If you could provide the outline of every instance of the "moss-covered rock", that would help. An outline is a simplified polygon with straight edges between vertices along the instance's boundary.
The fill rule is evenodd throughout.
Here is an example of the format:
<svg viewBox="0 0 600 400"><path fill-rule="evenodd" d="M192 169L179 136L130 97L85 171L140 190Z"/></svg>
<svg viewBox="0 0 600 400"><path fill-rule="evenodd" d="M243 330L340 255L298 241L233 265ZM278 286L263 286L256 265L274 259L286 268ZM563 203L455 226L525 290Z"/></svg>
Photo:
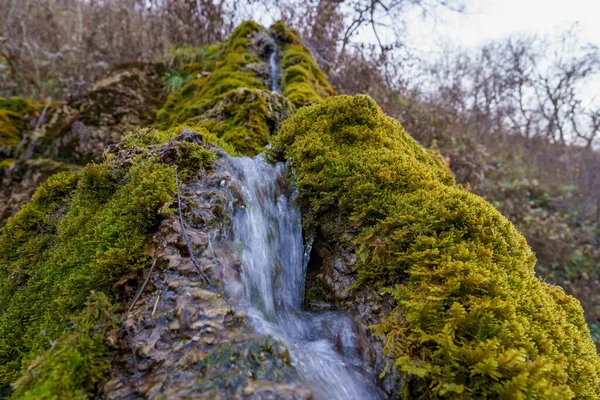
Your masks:
<svg viewBox="0 0 600 400"><path fill-rule="evenodd" d="M205 128L235 148L236 152L248 155L254 155L262 152L269 142L272 135L276 134L284 120L290 116L295 110L294 106L287 99L276 93L265 90L241 88L230 91L223 100L218 103L212 108L201 115L189 121L195 126Z"/></svg>
<svg viewBox="0 0 600 400"><path fill-rule="evenodd" d="M227 42L218 47L214 46L194 51L187 49L177 58L178 70L186 76L197 75L180 89L170 95L164 106L157 112L156 121L158 125L174 126L184 123L188 126L205 127L233 146L235 152L253 156L261 151L278 128L283 118L287 118L295 109L292 105L299 106L320 101L334 93L325 76L312 59L309 52L303 45L297 33L288 29L281 23L276 23L269 32L250 20L238 27ZM280 88L283 96L268 91L274 79L273 74L282 75ZM279 71L270 71L268 60L274 51L280 59ZM199 61L194 54L201 54Z"/></svg>
<svg viewBox="0 0 600 400"><path fill-rule="evenodd" d="M154 110L162 101L163 88L159 78L164 67L153 64L134 63L117 67L104 79L96 83L84 98L71 100L67 103L52 103L48 106L18 98L8 100L0 99L0 131L11 133L6 142L0 136L0 159L3 167L0 173L0 192L5 200L0 206L0 226L28 200L39 185L52 174L82 166L91 161L101 162L105 147L119 141L123 135L148 124L153 117Z"/></svg>
<svg viewBox="0 0 600 400"><path fill-rule="evenodd" d="M534 274L535 257L522 237L509 222L484 200L455 184L447 168L410 138L399 123L384 115L374 102L366 96L341 96L300 111L285 123L275 142L275 152L283 151L295 168L299 197L308 231L319 227L325 237L355 252L357 277L352 288L379 295L390 293L394 300L377 327L377 332L384 337L385 350L394 360L394 365L406 379L403 392L409 398L597 398L600 394L600 363L579 303L560 289L540 281Z"/></svg>
<svg viewBox="0 0 600 400"><path fill-rule="evenodd" d="M200 115L222 100L229 91L240 88L249 88L264 89L264 82L252 71L243 69L248 65L260 61L259 56L253 51L252 42L253 37L264 29L254 22L248 21L238 27L227 42L223 45L218 57L211 68L206 68L210 73L192 81L176 92L170 95L165 104L157 113L156 118L157 123L162 123L170 126L185 122L189 119Z"/></svg>
<svg viewBox="0 0 600 400"><path fill-rule="evenodd" d="M280 67L282 75L280 89L284 97L288 98L296 107L301 107L307 104L317 103L335 94L335 91L328 81L325 75L315 63L308 49L304 46L298 33L286 27L284 23L280 21L271 26L270 30L272 31L281 50L281 56Z"/></svg>
<svg viewBox="0 0 600 400"><path fill-rule="evenodd" d="M109 399L162 397L166 398L283 398L308 399L311 392L301 384L291 362L289 353L282 343L272 338L258 335L252 328L244 313L230 304L232 299L218 294L242 287L239 274L239 265L234 258L234 243L230 241L234 208L241 200L240 192L231 171L230 156L220 150L215 154L212 168L179 183L181 217L177 214L163 220L149 242L156 271L149 275L146 289L123 321L129 333L118 337L110 374L102 389L102 398ZM186 160L198 160L181 149L181 144L161 153L161 158L166 161L184 156ZM133 147L144 137L128 137L118 146ZM185 129L174 141L183 138L198 139L199 134ZM199 169L190 167L190 174ZM131 352L137 355L132 361ZM201 130L202 137L207 131Z"/></svg>
<svg viewBox="0 0 600 400"><path fill-rule="evenodd" d="M21 375L32 361L65 333L82 308L92 290L115 296L113 284L122 276L132 273L147 265L146 239L163 217L170 214L169 208L176 191L176 172L180 171L183 176L189 168L198 173L211 165L213 148L197 134L176 139L177 131L163 132L141 130L133 134L120 146L114 147L102 164L89 164L80 171L60 173L52 176L38 188L32 198L0 231L0 358L0 385L8 385ZM212 137L206 132L206 138Z"/></svg>
<svg viewBox="0 0 600 400"><path fill-rule="evenodd" d="M235 152L254 156L268 143L270 135L278 128L282 120L294 112L291 104L280 96L266 90L265 82L269 81L271 75L267 61L270 52L274 51L274 43L268 31L251 21L247 21L238 27L227 42L218 47L206 48L206 54L212 55L205 60L178 67L182 71L186 71L190 68L200 71L193 80L169 96L164 106L157 112L156 121L158 125L175 126L182 124L192 127L205 127L232 146ZM213 59L218 48L218 55Z"/></svg>
<svg viewBox="0 0 600 400"><path fill-rule="evenodd" d="M354 308L362 324L357 335L363 356L384 376L394 376L383 385L389 395L416 398L597 398L600 394L600 363L577 301L534 277L534 256L514 227L485 201L457 185L440 153L425 150L409 137L399 123L383 115L375 103L366 96L329 98L335 93L296 33L278 22L268 31L252 22L244 22L227 42L199 49L182 48L173 52L170 78L162 67L148 70L138 64L118 70L94 87L87 98L48 109L47 122L30 135L28 146L0 162L8 208L0 209L3 215L11 214L33 192L31 200L0 230L0 398L14 388L13 398L60 398L214 397L261 397L310 398L310 393L298 382L286 349L276 340L255 335L244 317L216 293L241 287L239 270L229 238L234 204L241 201L228 170L228 154L257 154L279 130L274 145L273 157L285 156L292 162L307 232L316 235L309 274L306 306ZM6 127L11 146L22 141L28 118L38 112L12 100L0 113L0 131ZM266 62L274 51L280 61L282 96L267 89L274 77ZM156 116L156 128L134 129L149 123L164 83L174 90ZM144 291L132 301L147 269ZM368 343L367 326L372 326L376 344ZM393 365L380 359L381 347ZM26 190L9 191L28 181ZM280 127L298 106L301 110Z"/></svg>

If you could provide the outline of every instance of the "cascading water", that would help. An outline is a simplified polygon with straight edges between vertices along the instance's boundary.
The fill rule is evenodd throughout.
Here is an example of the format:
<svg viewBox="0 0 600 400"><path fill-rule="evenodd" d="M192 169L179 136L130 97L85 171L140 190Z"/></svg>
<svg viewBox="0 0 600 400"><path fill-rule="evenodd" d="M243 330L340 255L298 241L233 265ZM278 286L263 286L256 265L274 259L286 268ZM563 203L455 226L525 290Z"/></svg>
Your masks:
<svg viewBox="0 0 600 400"><path fill-rule="evenodd" d="M275 48L272 52L270 56L270 61L271 79L271 91L279 93L278 87L279 79L279 68L277 60L277 48Z"/></svg>
<svg viewBox="0 0 600 400"><path fill-rule="evenodd" d="M358 358L353 330L354 324L350 317L342 313L334 312L315 313L303 311L304 282L309 250L305 251L303 244L300 212L294 201L294 193L286 179L289 169L282 163L272 166L259 156L253 159L245 157L231 160L233 171L242 193L243 204L235 213L233 223L233 234L243 266L241 272L244 289L239 300L241 306L245 308L255 329L261 334L269 335L284 342L290 351L292 362L307 385L311 388L315 399L378 399L378 390L367 375L368 367Z"/></svg>

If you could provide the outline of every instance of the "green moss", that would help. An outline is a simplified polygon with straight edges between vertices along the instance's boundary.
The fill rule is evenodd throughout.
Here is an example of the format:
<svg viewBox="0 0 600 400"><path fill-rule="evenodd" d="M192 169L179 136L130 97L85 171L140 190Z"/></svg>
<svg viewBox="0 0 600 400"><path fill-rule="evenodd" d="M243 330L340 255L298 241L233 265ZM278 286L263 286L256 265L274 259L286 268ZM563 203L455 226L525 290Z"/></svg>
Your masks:
<svg viewBox="0 0 600 400"><path fill-rule="evenodd" d="M534 398L545 399L598 398L600 394L600 363L579 303L560 289L541 282L534 274L535 257L523 238L508 221L483 199L455 185L441 159L433 157L408 136L399 123L383 114L368 96L341 96L301 110L284 124L274 144L275 151L283 149L295 168L300 203L305 212L308 227L319 225L327 237L355 250L358 261L356 288L391 293L396 305L376 329L385 339L385 350L395 361L395 365L407 378L404 388L406 397L468 399L491 398Z"/></svg>
<svg viewBox="0 0 600 400"><path fill-rule="evenodd" d="M16 145L20 142L22 133L25 128L25 123L27 118L33 115L41 110L42 105L19 97L14 97L7 99L0 97L0 147Z"/></svg>
<svg viewBox="0 0 600 400"><path fill-rule="evenodd" d="M7 158L5 159L1 159L0 162L0 168L4 169L5 168L10 168L13 164L15 160L11 158ZM2 173L0 170L0 174Z"/></svg>
<svg viewBox="0 0 600 400"><path fill-rule="evenodd" d="M193 75L204 72L210 72L214 69L215 63L223 47L223 43L219 43L199 48L195 48L184 46L172 49L170 53L172 67L180 70L187 75Z"/></svg>
<svg viewBox="0 0 600 400"><path fill-rule="evenodd" d="M185 142L181 142L177 148L178 163L181 167L180 177L185 180L196 176L200 173L210 168L215 158L215 153L200 146L194 143Z"/></svg>
<svg viewBox="0 0 600 400"><path fill-rule="evenodd" d="M246 65L260 61L258 57L250 52L251 38L263 28L250 20L242 24L233 32L231 37L223 46L214 64L213 72L206 77L201 77L192 81L170 96L162 109L157 112L156 122L172 126L178 123L182 123L193 117L198 116L218 103L230 91L241 87L254 88L264 88L264 83L251 71L243 70Z"/></svg>
<svg viewBox="0 0 600 400"><path fill-rule="evenodd" d="M290 100L297 107L301 107L308 103L316 103L335 94L334 90L327 80L324 73L319 69L312 58L310 53L303 45L298 33L289 29L280 21L271 26L270 30L273 32L283 53L280 68L282 72L282 78L280 87L282 94Z"/></svg>
<svg viewBox="0 0 600 400"><path fill-rule="evenodd" d="M136 134L125 135L119 144L124 148L133 150L148 155L152 155L152 148L158 145L166 143L177 136L182 134L186 130L198 133L202 138L203 143L215 145L232 155L236 155L235 149L225 141L200 126L193 124L183 124L176 127L164 130L160 130L152 128L147 128L139 129ZM106 156L110 159L115 156L109 154Z"/></svg>
<svg viewBox="0 0 600 400"><path fill-rule="evenodd" d="M11 111L17 113L21 115L32 114L39 112L43 105L39 103L18 97L13 97L9 99L3 98L0 97L0 109L5 110Z"/></svg>
<svg viewBox="0 0 600 400"><path fill-rule="evenodd" d="M270 138L270 128L268 124L268 117L270 113L264 93L258 90L248 89L239 89L229 93L224 100L214 109L194 120L195 126L204 127L235 148L236 152L248 155L254 155L263 151Z"/></svg>
<svg viewBox="0 0 600 400"><path fill-rule="evenodd" d="M15 145L19 143L21 139L21 134L24 129L25 125L23 117L17 113L0 109L0 147L3 147L11 145Z"/></svg>
<svg viewBox="0 0 600 400"><path fill-rule="evenodd" d="M279 126L282 115L287 116L292 112L292 106L288 103L283 105L281 100L271 99L275 95L265 90L263 79L258 77L249 65L264 61L256 54L257 50L252 42L253 37L264 29L253 22L245 22L236 29L229 40L221 46L219 55L216 59L212 73L195 79L170 96L164 106L157 114L156 123L168 126L177 126L183 123L194 129L205 128L229 145L236 154L254 155L262 151L268 143L272 131Z"/></svg>
<svg viewBox="0 0 600 400"><path fill-rule="evenodd" d="M193 136L194 143L188 143L186 138L174 142L175 129L167 133L153 130L141 130L125 137L123 143L100 164L89 164L77 173L65 172L51 176L34 194L31 200L0 231L0 386L7 385L23 374L27 366L64 334L78 317L92 290L111 295L114 283L120 276L148 266L146 241L163 217L170 214L169 207L176 192L176 171L184 172L209 167L214 155L197 141L198 135ZM75 347L74 353L66 350L64 358L79 357L77 352L85 351Z"/></svg>
<svg viewBox="0 0 600 400"><path fill-rule="evenodd" d="M116 328L116 320L112 313L112 309L106 296L101 293L92 293L89 297L86 307L73 321L73 329L60 337L56 343L33 363L26 374L15 383L15 391L11 399L91 399L91 394L97 391L96 385L104 379L105 372L109 367L107 356L108 350L105 341L106 333Z"/></svg>

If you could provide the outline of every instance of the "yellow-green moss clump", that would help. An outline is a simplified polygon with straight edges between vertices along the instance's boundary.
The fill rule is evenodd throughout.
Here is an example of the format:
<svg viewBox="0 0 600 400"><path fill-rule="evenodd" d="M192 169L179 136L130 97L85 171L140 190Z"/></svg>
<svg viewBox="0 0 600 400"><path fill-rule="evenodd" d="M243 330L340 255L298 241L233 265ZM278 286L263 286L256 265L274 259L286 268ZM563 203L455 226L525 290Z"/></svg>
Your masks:
<svg viewBox="0 0 600 400"><path fill-rule="evenodd" d="M280 89L284 97L288 98L296 107L300 107L310 103L317 103L335 94L334 90L327 80L325 75L316 64L312 58L310 53L303 45L298 33L287 28L284 23L280 21L271 26L270 30L272 31L282 52L282 58L280 63L280 67L282 75Z"/></svg>
<svg viewBox="0 0 600 400"><path fill-rule="evenodd" d="M578 301L558 288L540 281L534 274L535 257L516 229L487 202L454 183L447 170L409 137L398 122L384 115L368 96L341 96L301 110L284 124L274 144L275 149L283 149L295 168L300 201L310 226L318 224L329 238L355 250L358 260L356 288L391 294L396 303L376 330L385 337L385 350L395 361L395 366L406 378L404 389L406 397L469 399L497 398L512 399L591 399L600 397L600 364Z"/></svg>
<svg viewBox="0 0 600 400"><path fill-rule="evenodd" d="M115 279L150 265L145 242L164 216L171 213L169 208L176 192L176 174L185 179L210 167L214 158L214 148L204 143L217 138L204 131L199 134L175 129L170 131L142 130L124 137L123 142L106 155L106 161L101 164L91 163L78 172L63 172L52 176L38 188L32 198L0 231L0 391L25 373L29 365L46 350L50 351L39 369L40 379L23 378L16 391L27 398L37 393L54 393L55 388L62 388L59 393L77 393L76 398L85 398L93 389L94 384L106 365L106 360L102 359L104 352L96 335L88 335L99 320L85 317L83 309L92 291L113 296ZM52 347L57 340L63 347Z"/></svg>
<svg viewBox="0 0 600 400"><path fill-rule="evenodd" d="M90 398L90 394L95 392L97 383L104 381L104 374L110 365L107 357L109 349L106 344L106 336L113 333L117 328L118 320L112 315L112 308L106 296L102 293L92 293L89 297L85 309L73 321L73 328L63 335L29 367L27 373L15 383L15 391L11 399L62 399L85 400Z"/></svg>
<svg viewBox="0 0 600 400"><path fill-rule="evenodd" d="M265 147L269 142L271 137L279 128L284 119L288 118L294 110L294 106L286 99L269 91L263 90L241 88L230 91L220 103L200 116L188 121L192 126L204 128L215 134L224 141L234 146L235 152L247 155L255 155L264 151Z"/></svg>
<svg viewBox="0 0 600 400"><path fill-rule="evenodd" d="M25 123L28 117L32 116L41 110L42 106L38 103L33 102L19 97L14 97L7 99L0 97L0 147L15 145L20 142L22 133L25 128Z"/></svg>
<svg viewBox="0 0 600 400"><path fill-rule="evenodd" d="M194 80L169 97L163 108L158 111L156 119L157 123L164 123L170 126L176 123L182 123L193 117L201 114L212 107L224 98L225 94L231 90L243 87L250 88L264 88L264 82L257 77L253 71L243 69L246 65L260 61L258 57L250 52L250 46L252 37L263 28L250 20L240 25L234 32L221 51L215 62L211 73Z"/></svg>
<svg viewBox="0 0 600 400"><path fill-rule="evenodd" d="M269 131L266 104L259 91L251 91L255 89L265 89L263 80L248 66L262 61L253 49L252 39L264 29L254 22L248 20L238 27L226 43L208 47L206 51L208 63L202 63L201 67L196 60L185 66L181 66L182 70L196 71L199 67L205 72L169 96L163 108L157 112L156 121L157 125L175 126L183 123L196 129L206 127L228 142L234 153L255 154L268 143ZM252 99L247 96L240 99L240 89L245 89L247 94L254 95ZM216 109L223 112L216 116ZM183 61L186 57L180 57ZM207 112L211 117L207 117Z"/></svg>
<svg viewBox="0 0 600 400"><path fill-rule="evenodd" d="M217 43L212 45L196 48L184 46L172 49L170 53L170 67L180 71L183 74L195 78L199 74L207 72L212 72L214 69L215 63L223 47L223 43Z"/></svg>

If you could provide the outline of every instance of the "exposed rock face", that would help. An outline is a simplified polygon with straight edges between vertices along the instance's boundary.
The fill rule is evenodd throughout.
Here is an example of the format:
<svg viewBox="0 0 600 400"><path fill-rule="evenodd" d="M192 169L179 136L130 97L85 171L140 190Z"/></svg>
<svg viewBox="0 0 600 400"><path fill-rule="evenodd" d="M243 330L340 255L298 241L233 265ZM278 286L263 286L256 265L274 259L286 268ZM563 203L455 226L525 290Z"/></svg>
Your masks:
<svg viewBox="0 0 600 400"><path fill-rule="evenodd" d="M52 174L82 166L91 161L101 161L105 147L119 141L124 134L148 124L153 119L153 110L161 104L163 89L160 79L163 67L156 65L136 64L121 67L113 71L109 76L95 84L85 98L71 101L64 104L53 104L36 113L36 117L26 124L21 143L4 149L0 148L0 160L5 171L0 182L0 192L6 200L0 207L0 226L29 200L36 188Z"/></svg>
<svg viewBox="0 0 600 400"><path fill-rule="evenodd" d="M248 64L243 69L254 72L255 75L263 79L265 87L270 87L273 80L273 72L268 60L272 53L277 51L277 46L273 34L267 30L261 30L254 35L250 44L250 51L260 59L260 61Z"/></svg>
<svg viewBox="0 0 600 400"><path fill-rule="evenodd" d="M385 317L385 313L392 309L391 297L382 294L377 296L374 292L362 289L354 289L353 285L357 280L356 264L357 260L353 248L347 248L331 240L327 240L322 231L318 230L313 244L306 285L307 300L304 307L312 310L329 309L338 309L345 310L355 321L357 329L356 335L361 346L359 352L367 363L376 371L379 378L379 386L392 398L400 392L402 387L402 379L393 367L393 359L384 355L383 348L383 338L376 335L370 327L381 323ZM388 372L382 378L381 374L384 371Z"/></svg>
<svg viewBox="0 0 600 400"><path fill-rule="evenodd" d="M50 112L48 122L32 135L36 150L41 156L63 159L73 163L83 165L90 161L100 161L105 147L118 141L125 133L146 125L153 119L153 111L161 105L162 87L160 80L160 74L164 68L163 66L138 64L130 66L124 66L115 70L108 76L95 84L85 98L57 107Z"/></svg>
<svg viewBox="0 0 600 400"><path fill-rule="evenodd" d="M234 253L229 235L234 204L239 200L236 187L223 165L228 157L224 152L219 151L215 172L203 174L199 181L189 185L179 185L182 192L182 214L189 243L200 268L208 275L211 285L203 279L190 255L178 216L173 216L162 222L152 241L156 266L144 293L131 312L127 314L124 324L129 332L114 340L121 349L111 371L111 378L103 387L103 397L107 399L129 399L146 398L163 399L188 398L307 399L311 397L310 391L299 384L287 350L281 343L269 337L256 335L246 321L245 314L234 309L219 293L239 285L239 264L230 255Z"/></svg>
<svg viewBox="0 0 600 400"><path fill-rule="evenodd" d="M6 167L0 170L0 204L0 226L11 216L15 214L20 208L24 204L29 201L32 195L39 186L42 183L50 176L59 172L71 170L76 168L76 166L47 159L37 159L33 160L21 160L11 163L10 167Z"/></svg>

